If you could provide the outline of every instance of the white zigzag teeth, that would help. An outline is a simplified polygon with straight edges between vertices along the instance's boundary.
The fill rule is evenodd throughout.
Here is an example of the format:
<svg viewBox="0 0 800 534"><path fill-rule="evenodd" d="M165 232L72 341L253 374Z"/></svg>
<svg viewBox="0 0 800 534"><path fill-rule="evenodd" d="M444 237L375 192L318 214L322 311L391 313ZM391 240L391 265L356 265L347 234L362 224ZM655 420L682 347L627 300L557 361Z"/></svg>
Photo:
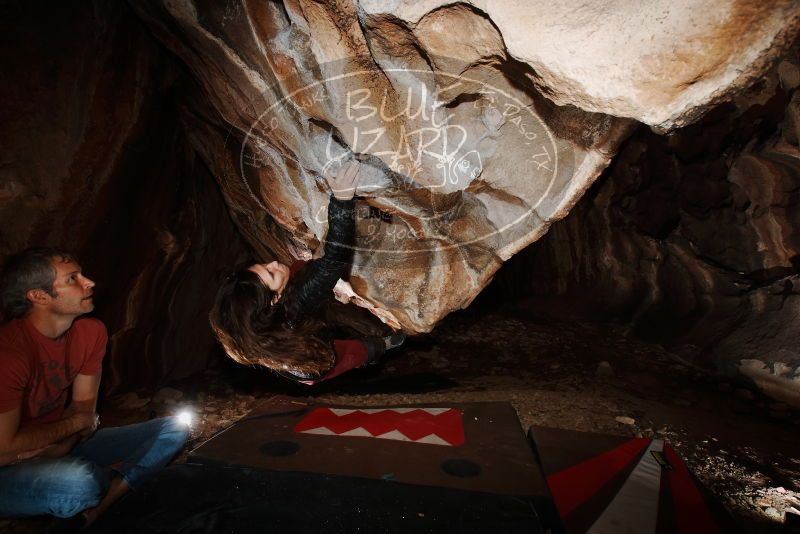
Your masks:
<svg viewBox="0 0 800 534"><path fill-rule="evenodd" d="M447 446L452 446L452 444L444 440L437 435L433 433L429 435L416 440L417 443L422 443Z"/></svg>
<svg viewBox="0 0 800 534"><path fill-rule="evenodd" d="M344 416L356 412L368 414L378 413L387 411L402 414L409 413L415 411L422 411L434 415L439 415L453 408L421 408L417 407L415 408L392 408L384 409L386 408L372 409L368 408L354 409L330 408L330 411L337 416Z"/></svg>
<svg viewBox="0 0 800 534"><path fill-rule="evenodd" d="M373 436L381 439L388 439L404 441L413 441L398 430L394 430L379 435Z"/></svg>
<svg viewBox="0 0 800 534"><path fill-rule="evenodd" d="M372 433L371 433L366 429L362 427L358 427L341 433L338 435L345 436L351 436L370 437L374 437Z"/></svg>
<svg viewBox="0 0 800 534"><path fill-rule="evenodd" d="M331 409L329 410L334 414L338 416L343 416L355 412L360 410L352 409L351 409L329 408Z"/></svg>
<svg viewBox="0 0 800 534"><path fill-rule="evenodd" d="M434 433L432 433L416 440L413 440L398 430L394 430L378 435L373 434L363 427L359 427L339 433L333 431L326 427L322 426L302 431L302 433L307 433L321 435L353 436L358 437L372 437L380 439L386 439L410 442L440 445L449 446L453 445L446 441Z"/></svg>
<svg viewBox="0 0 800 534"><path fill-rule="evenodd" d="M452 409L453 408L422 408L422 410L430 414L434 415L438 415Z"/></svg>
<svg viewBox="0 0 800 534"><path fill-rule="evenodd" d="M302 431L302 433L307 433L323 435L338 435L326 427L318 427L314 428Z"/></svg>

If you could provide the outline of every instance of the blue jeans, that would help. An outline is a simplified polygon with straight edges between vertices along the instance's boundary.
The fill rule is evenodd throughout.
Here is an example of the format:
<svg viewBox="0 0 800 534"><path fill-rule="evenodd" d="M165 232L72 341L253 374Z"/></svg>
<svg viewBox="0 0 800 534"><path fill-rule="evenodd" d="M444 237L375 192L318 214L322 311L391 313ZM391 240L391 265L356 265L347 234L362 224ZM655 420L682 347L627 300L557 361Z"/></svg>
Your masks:
<svg viewBox="0 0 800 534"><path fill-rule="evenodd" d="M35 459L14 465L0 467L0 517L21 517L49 514L59 517L69 517L98 504L103 497L114 474L118 474L133 488L169 462L182 447L188 438L189 429L175 417L167 417L127 426L100 429L91 438L79 444L65 457L53 459Z"/></svg>

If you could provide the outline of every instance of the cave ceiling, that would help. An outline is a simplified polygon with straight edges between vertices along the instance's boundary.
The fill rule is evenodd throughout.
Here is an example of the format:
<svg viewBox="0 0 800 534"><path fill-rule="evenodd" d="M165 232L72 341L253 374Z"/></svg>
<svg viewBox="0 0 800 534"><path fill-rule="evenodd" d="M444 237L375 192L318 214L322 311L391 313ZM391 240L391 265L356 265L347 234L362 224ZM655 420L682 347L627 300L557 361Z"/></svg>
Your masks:
<svg viewBox="0 0 800 534"><path fill-rule="evenodd" d="M156 0L131 4L159 41L187 66L195 85L180 103L190 142L217 179L237 228L263 259L275 257L286 262L313 257L325 235L327 195L321 176L352 156L363 162L354 264L348 282L337 285L337 298L363 305L391 325L412 332L427 332L448 313L468 305L491 280L502 263L546 233L554 222L564 217L603 171L635 127L643 122L661 134L692 123L711 107L745 89L765 73L795 37L800 10L797 2L717 1L644 2L634 12L623 2L524 2L360 1L319 2L291 0L280 2Z"/></svg>

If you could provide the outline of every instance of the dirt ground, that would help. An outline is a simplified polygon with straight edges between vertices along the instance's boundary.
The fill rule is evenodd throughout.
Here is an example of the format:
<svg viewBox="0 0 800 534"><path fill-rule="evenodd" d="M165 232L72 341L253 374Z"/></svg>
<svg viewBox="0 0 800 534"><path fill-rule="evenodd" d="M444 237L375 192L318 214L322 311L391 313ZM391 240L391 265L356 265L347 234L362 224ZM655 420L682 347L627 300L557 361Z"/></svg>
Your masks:
<svg viewBox="0 0 800 534"><path fill-rule="evenodd" d="M410 340L376 368L353 372L323 386L311 389L287 384L265 372L249 369L227 362L198 376L164 388L154 395L131 393L106 399L100 411L105 425L125 424L188 408L196 413L189 449L195 447L251 410L258 402L275 394L317 397L319 401L356 405L427 403L443 401L507 401L515 407L524 431L532 424L628 436L653 436L669 440L702 482L717 496L745 532L783 532L784 513L800 506L800 413L760 395L756 390L693 366L663 348L638 341L608 326L526 320L509 311L485 315L463 312L444 320L432 334ZM0 522L0 533L38 532L48 524L45 519Z"/></svg>

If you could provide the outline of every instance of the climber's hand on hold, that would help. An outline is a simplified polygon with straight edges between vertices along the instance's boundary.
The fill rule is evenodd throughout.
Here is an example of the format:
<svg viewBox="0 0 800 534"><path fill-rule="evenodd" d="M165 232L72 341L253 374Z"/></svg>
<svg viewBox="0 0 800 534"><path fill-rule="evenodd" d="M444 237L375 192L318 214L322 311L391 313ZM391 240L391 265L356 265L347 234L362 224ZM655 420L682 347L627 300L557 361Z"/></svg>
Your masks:
<svg viewBox="0 0 800 534"><path fill-rule="evenodd" d="M335 198L346 201L352 199L355 194L359 181L360 163L354 159L343 164L335 173L328 169L325 173L325 179L329 186Z"/></svg>

